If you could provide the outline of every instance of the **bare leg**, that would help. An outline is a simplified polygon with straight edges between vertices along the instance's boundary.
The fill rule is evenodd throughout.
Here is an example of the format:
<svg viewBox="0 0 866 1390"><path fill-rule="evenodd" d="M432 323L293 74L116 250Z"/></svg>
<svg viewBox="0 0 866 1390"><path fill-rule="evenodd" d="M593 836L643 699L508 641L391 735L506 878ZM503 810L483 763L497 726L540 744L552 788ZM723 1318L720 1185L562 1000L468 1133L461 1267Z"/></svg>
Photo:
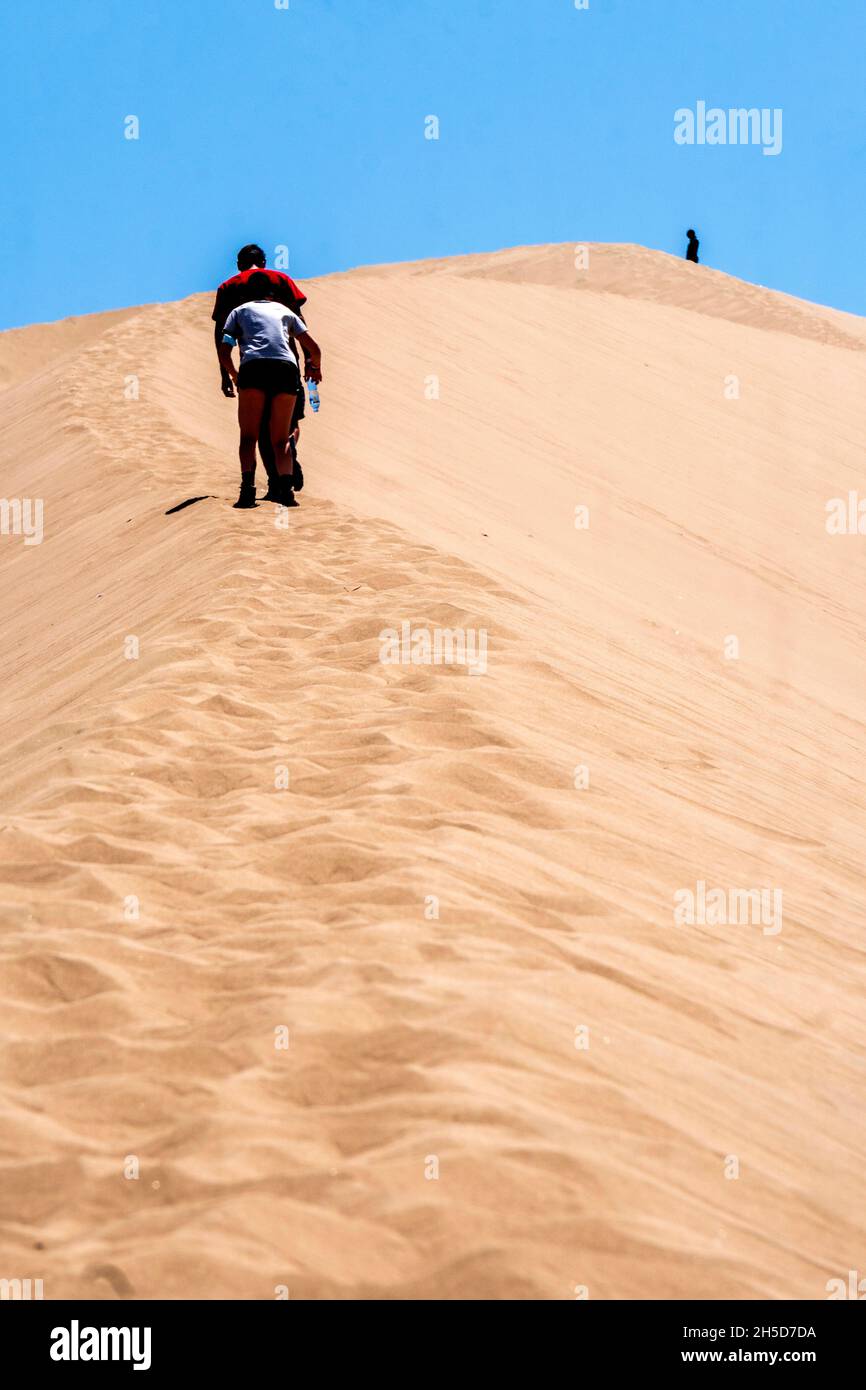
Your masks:
<svg viewBox="0 0 866 1390"><path fill-rule="evenodd" d="M238 415L240 430L239 455L243 480L249 483L253 483L256 464L256 450L266 397L263 391L247 388L238 391Z"/></svg>
<svg viewBox="0 0 866 1390"><path fill-rule="evenodd" d="M271 438L277 471L281 477L290 477L293 470L293 464L289 446L289 442L296 395L280 394L271 399Z"/></svg>
<svg viewBox="0 0 866 1390"><path fill-rule="evenodd" d="M266 399L262 414L258 442L259 452L266 471L269 486L275 485L277 476L276 467L271 439L270 422L271 403L270 399Z"/></svg>

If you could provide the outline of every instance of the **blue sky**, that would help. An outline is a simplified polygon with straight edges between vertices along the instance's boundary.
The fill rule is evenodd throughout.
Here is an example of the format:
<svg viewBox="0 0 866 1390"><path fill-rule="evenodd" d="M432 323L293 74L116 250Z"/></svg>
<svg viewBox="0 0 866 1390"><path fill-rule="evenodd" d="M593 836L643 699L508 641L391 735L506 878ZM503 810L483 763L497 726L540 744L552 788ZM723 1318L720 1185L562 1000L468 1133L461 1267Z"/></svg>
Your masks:
<svg viewBox="0 0 866 1390"><path fill-rule="evenodd" d="M558 241L632 241L681 254L688 225L698 229L706 262L753 281L860 313L866 312L863 83L866 17L864 0L589 0L589 10L576 10L574 0L289 0L289 9L261 0L48 0L6 12L1 90L5 206L0 251L0 328L210 289L233 270L236 247L249 240L290 248L290 271L297 279L358 265ZM677 146L673 113L703 100L711 107L782 108L784 148L775 158L755 146ZM124 139L126 116L139 117L140 139ZM428 115L440 119L440 139L423 138Z"/></svg>

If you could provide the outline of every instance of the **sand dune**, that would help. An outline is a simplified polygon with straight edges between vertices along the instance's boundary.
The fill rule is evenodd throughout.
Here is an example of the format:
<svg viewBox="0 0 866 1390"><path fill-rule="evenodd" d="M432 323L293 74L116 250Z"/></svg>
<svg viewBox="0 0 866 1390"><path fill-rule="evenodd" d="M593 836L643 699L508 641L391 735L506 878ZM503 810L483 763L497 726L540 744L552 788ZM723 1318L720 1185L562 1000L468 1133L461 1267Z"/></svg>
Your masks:
<svg viewBox="0 0 866 1390"><path fill-rule="evenodd" d="M218 392L207 296L0 334L5 497L44 499L44 541L0 536L5 683L2 767L0 1277L43 1277L46 1298L305 1298L627 1298L824 1298L826 1281L864 1267L864 661L864 538L827 534L825 503L862 486L866 341L862 321L636 247L592 247L587 271L568 245L361 270L308 283L310 326L326 351L323 412L303 430L307 491L283 528L271 506L235 512L235 412ZM379 634L402 625L488 633L487 669L381 663ZM783 926L674 924L674 895L697 886L782 892Z"/></svg>

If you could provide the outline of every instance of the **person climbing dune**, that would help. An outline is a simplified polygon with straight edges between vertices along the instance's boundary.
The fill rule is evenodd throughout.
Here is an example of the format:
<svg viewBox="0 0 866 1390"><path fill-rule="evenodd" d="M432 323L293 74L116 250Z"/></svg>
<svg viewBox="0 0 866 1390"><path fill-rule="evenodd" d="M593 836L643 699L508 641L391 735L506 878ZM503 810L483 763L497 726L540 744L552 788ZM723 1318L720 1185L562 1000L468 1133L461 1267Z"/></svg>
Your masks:
<svg viewBox="0 0 866 1390"><path fill-rule="evenodd" d="M269 435L277 475L269 488L269 497L286 506L297 506L293 484L294 463L291 442L295 404L300 387L300 367L292 344L297 340L304 351L308 379L318 382L322 380L320 347L307 331L306 323L295 311L276 301L276 290L265 272L250 277L246 288L251 299L228 313L219 347L220 366L237 390L240 439L241 488L236 507L247 508L256 506L255 489L256 448L266 405L269 409ZM231 352L236 345L240 351L240 370L235 368Z"/></svg>
<svg viewBox="0 0 866 1390"><path fill-rule="evenodd" d="M308 301L302 289L284 272L267 268L267 258L262 248L256 244L248 244L237 252L237 274L220 284L217 290L212 314L216 350L219 357L226 318L231 311L250 299L249 284L251 277L261 272L267 276L273 285L276 300L300 315L303 307ZM277 500L278 478L270 437L270 407L267 401L262 414L259 449L268 479L268 492L265 500ZM295 491L300 491L303 486L303 474L298 458L297 448L300 435L300 422L304 418L306 398L302 380L296 399L291 440L294 466ZM221 390L226 397L233 397L235 393L232 379L221 366Z"/></svg>
<svg viewBox="0 0 866 1390"><path fill-rule="evenodd" d="M687 230L688 244L686 254L686 259L696 264L699 262L698 251L700 243L693 228Z"/></svg>

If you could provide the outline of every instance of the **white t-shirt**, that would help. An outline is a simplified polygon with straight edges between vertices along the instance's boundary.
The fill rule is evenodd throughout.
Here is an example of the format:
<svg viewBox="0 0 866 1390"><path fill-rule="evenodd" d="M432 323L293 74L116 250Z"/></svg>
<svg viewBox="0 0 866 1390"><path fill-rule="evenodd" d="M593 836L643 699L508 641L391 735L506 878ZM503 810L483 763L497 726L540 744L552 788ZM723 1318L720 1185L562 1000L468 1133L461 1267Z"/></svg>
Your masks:
<svg viewBox="0 0 866 1390"><path fill-rule="evenodd" d="M233 310L225 321L223 339L232 346L239 345L242 364L248 360L267 359L299 363L289 344L290 336L307 332L305 322L295 313L284 305L270 300L248 302Z"/></svg>

